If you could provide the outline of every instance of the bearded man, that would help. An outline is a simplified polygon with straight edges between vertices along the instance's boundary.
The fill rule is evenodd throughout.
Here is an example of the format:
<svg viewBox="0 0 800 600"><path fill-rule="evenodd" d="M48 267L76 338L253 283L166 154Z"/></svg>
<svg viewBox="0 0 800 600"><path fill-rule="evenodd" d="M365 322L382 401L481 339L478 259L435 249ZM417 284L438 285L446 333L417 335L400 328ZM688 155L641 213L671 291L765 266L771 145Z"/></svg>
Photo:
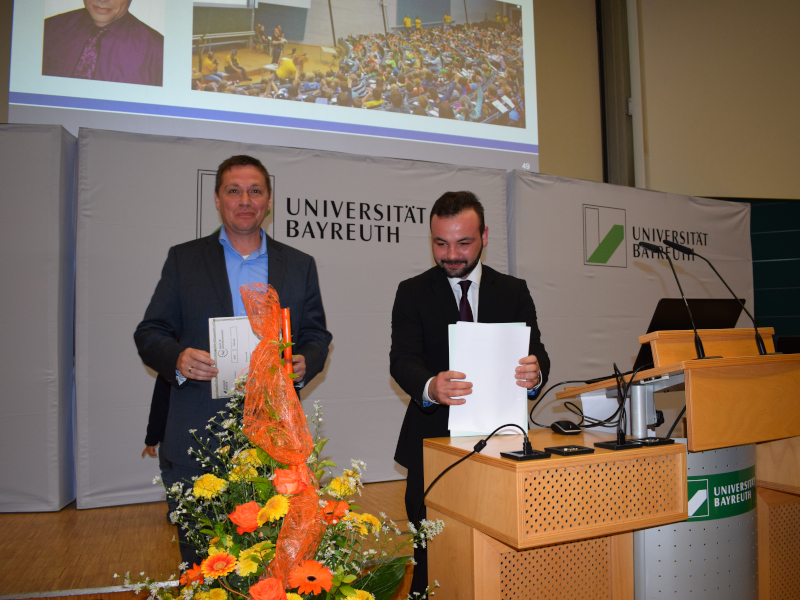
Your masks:
<svg viewBox="0 0 800 600"><path fill-rule="evenodd" d="M433 256L437 266L399 284L392 313L392 339L390 355L390 371L393 378L412 399L407 409L396 449L395 460L408 469L405 503L409 520L418 526L418 511L424 495L423 439L449 436L448 424L449 406L468 402L472 387L467 374L449 370L448 326L459 321L473 321L485 323L525 323L531 328L529 355L520 359L515 371L507 373L534 398L547 379L551 362L540 339L534 304L524 280L502 274L480 262L482 251L488 244L488 228L485 224L483 207L473 192L446 192L433 205L430 224ZM411 592L423 593L428 582L426 549L415 548L415 566ZM424 507L419 518L425 518Z"/></svg>

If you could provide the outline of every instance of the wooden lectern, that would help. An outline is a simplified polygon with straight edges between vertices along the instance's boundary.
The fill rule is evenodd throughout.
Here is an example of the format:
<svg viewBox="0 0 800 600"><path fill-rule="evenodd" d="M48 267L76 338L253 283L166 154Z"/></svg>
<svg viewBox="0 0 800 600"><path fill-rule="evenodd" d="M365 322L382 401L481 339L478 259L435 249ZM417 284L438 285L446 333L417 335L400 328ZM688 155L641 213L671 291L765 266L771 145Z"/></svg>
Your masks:
<svg viewBox="0 0 800 600"><path fill-rule="evenodd" d="M694 334L692 330L656 332L639 337L640 343L650 343L654 359L654 367L638 373L633 380L634 385L658 385L662 389L686 390L688 450L694 452L771 441L800 435L800 355L758 355L753 329L733 329L729 330L698 330L707 355L720 357L695 361ZM616 380L610 379L590 385L568 388L556 394L556 399L569 399L588 392L616 387ZM771 328L761 328L767 352L774 352Z"/></svg>
<svg viewBox="0 0 800 600"><path fill-rule="evenodd" d="M596 448L595 454L520 462L500 458L500 452L521 449L521 436L494 437L484 449L443 477L427 496L428 519L441 518L447 523L443 534L432 543L429 552L430 585L436 580L441 586L436 595L449 599L564 598L633 599L633 554L632 531L687 520L686 473L686 446L680 444L640 448L615 452ZM651 343L655 367L637 374L634 385L650 386L650 390L686 389L688 450L699 451L800 436L800 355L758 356L752 328L731 330L699 330L707 354L723 357L699 361L694 360L694 331L655 332L639 338L640 343ZM800 442L800 438L776 442L772 452L759 450L758 478L762 486L761 469L780 480L781 490L800 492ZM479 438L438 438L424 441L426 486L449 465L469 453ZM556 435L547 429L529 433L533 449L566 445L593 446L594 442L612 438L607 434ZM575 398L586 392L616 388L616 380L610 379L590 385L568 388L555 396L560 399ZM793 456L794 473L787 477L775 461L786 454ZM767 351L773 353L772 329L762 328Z"/></svg>
<svg viewBox="0 0 800 600"><path fill-rule="evenodd" d="M435 596L447 599L566 598L633 599L633 551L631 530L684 520L687 516L685 446L675 445L616 452L599 449L593 454L570 457L557 456L530 462L517 462L500 457L500 452L521 449L522 435L494 437L483 451L453 469L440 480L427 496L428 518L445 520L444 532L432 542L429 551L429 573L441 586ZM470 452L479 438L441 438L424 440L426 484L445 468ZM594 442L610 439L608 435L586 433L575 436L559 436L546 429L529 434L534 449L567 445L593 446Z"/></svg>
<svg viewBox="0 0 800 600"><path fill-rule="evenodd" d="M796 598L800 585L800 537L796 533L800 531L800 377L800 355L758 355L753 329L699 330L707 356L717 355L723 358L695 360L694 331L653 332L639 338L640 343L650 343L655 366L633 378L641 386L658 386L662 389L685 389L688 451L695 452L756 443L756 470L758 498L758 578L760 598ZM611 387L607 380L594 385L567 389L557 394L558 399L574 398L584 392ZM773 328L760 328L768 352L774 352Z"/></svg>

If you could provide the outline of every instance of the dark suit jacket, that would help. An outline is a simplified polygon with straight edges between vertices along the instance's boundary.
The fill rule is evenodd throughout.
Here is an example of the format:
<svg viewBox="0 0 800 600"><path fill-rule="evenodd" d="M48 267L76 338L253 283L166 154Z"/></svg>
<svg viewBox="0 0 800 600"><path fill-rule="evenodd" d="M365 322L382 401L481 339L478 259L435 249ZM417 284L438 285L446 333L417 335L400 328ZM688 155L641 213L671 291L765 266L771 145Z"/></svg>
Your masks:
<svg viewBox="0 0 800 600"><path fill-rule="evenodd" d="M423 409L421 400L427 381L438 373L449 369L448 325L456 323L459 319L459 310L445 273L438 266L399 284L392 314L392 341L390 355L390 371L393 378L412 399L407 409L396 449L395 460L410 470L423 470L422 440L427 438L448 436L449 407L437 404ZM479 294L477 322L486 323L524 322L531 327L530 354L537 355L545 385L551 363L540 339L534 304L524 280L502 274L483 264Z"/></svg>
<svg viewBox="0 0 800 600"><path fill-rule="evenodd" d="M208 318L233 316L233 305L226 267L223 248L219 241L219 231L209 236L182 244L171 248L149 306L134 335L139 354L145 364L157 372L172 385L163 449L167 460L196 468L198 464L186 451L197 444L188 429L196 429L198 434L205 433L208 420L225 407L225 399L211 400L211 383L189 380L179 386L176 376L176 365L180 353L188 347L209 351ZM293 353L305 356L307 369L304 381L308 382L320 372L324 366L332 336L327 330L315 262L313 257L267 237L268 283L275 288L283 306L291 309Z"/></svg>

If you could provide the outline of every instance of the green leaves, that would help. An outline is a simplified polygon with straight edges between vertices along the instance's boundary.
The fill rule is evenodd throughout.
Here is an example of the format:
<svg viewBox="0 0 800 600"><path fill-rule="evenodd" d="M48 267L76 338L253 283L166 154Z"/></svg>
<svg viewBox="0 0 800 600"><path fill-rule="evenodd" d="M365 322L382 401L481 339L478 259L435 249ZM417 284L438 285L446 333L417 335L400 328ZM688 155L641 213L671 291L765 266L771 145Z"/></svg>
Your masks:
<svg viewBox="0 0 800 600"><path fill-rule="evenodd" d="M355 582L355 587L362 589L372 594L376 600L390 600L397 589L405 574L405 566L410 557L396 557L385 561L367 575Z"/></svg>
<svg viewBox="0 0 800 600"><path fill-rule="evenodd" d="M314 453L318 455L322 452L322 450L326 444L329 440L330 439L320 439L317 443L314 448Z"/></svg>

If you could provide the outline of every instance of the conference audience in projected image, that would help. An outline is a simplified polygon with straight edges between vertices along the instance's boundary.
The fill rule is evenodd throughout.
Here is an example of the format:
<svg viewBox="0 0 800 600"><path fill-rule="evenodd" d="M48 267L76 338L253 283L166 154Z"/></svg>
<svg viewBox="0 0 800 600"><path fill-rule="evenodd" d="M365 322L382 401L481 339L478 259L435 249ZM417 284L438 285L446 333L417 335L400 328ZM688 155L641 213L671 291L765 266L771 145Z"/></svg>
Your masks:
<svg viewBox="0 0 800 600"><path fill-rule="evenodd" d="M84 7L46 18L44 24L42 75L155 86L162 86L163 74L163 36L128 12L132 0L83 0Z"/></svg>
<svg viewBox="0 0 800 600"><path fill-rule="evenodd" d="M214 53L206 49L202 72L194 75L191 89L202 91L335 106L525 128L524 66L521 27L515 23L488 21L466 25L455 25L447 14L441 25L426 28L406 25L394 33L352 35L340 43L339 67L305 72L306 53L298 53L296 47L283 57L273 56L273 64L262 66L261 81L246 82L234 74L220 74L207 60Z"/></svg>

